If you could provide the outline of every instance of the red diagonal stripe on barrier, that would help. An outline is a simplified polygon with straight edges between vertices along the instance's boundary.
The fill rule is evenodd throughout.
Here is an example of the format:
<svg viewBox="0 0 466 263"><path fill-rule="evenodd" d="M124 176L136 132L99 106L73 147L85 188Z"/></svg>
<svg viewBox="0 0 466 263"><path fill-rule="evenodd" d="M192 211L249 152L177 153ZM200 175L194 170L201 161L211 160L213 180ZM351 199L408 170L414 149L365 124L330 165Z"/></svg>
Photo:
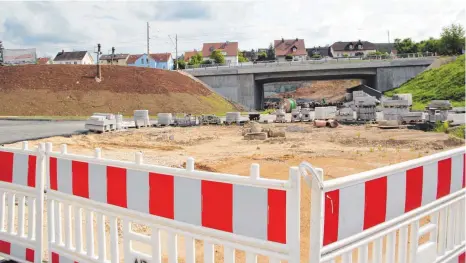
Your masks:
<svg viewBox="0 0 466 263"><path fill-rule="evenodd" d="M107 203L125 208L127 208L127 197L126 176L126 169L122 168L107 166Z"/></svg>
<svg viewBox="0 0 466 263"><path fill-rule="evenodd" d="M149 210L150 214L151 214L167 218L174 219L174 180L173 176L169 175L160 174L154 173L149 173L149 188L150 186L149 195Z"/></svg>
<svg viewBox="0 0 466 263"><path fill-rule="evenodd" d="M35 187L36 183L36 163L37 157L33 155L29 155L28 160L28 168L27 185L30 187Z"/></svg>
<svg viewBox="0 0 466 263"><path fill-rule="evenodd" d="M11 252L11 243L1 240L0 241L0 253L8 254L8 256Z"/></svg>
<svg viewBox="0 0 466 263"><path fill-rule="evenodd" d="M26 253L25 257L26 261L33 262L34 262L35 255L34 250L27 248L26 249Z"/></svg>
<svg viewBox="0 0 466 263"><path fill-rule="evenodd" d="M270 241L286 244L286 197L286 191L280 190L268 189L268 218L267 235L267 239Z"/></svg>
<svg viewBox="0 0 466 263"><path fill-rule="evenodd" d="M233 185L228 183L222 183L202 180L201 184L202 200L202 226L220 230L228 232L232 232L233 226Z"/></svg>
<svg viewBox="0 0 466 263"><path fill-rule="evenodd" d="M14 154L10 152L6 152L0 151L0 168L1 166L0 173L0 181L2 181L12 183L13 177L13 168Z"/></svg>
<svg viewBox="0 0 466 263"><path fill-rule="evenodd" d="M324 233L323 244L324 246L332 243L338 240L338 234L339 212L339 190L334 190L324 194L325 201L324 220Z"/></svg>
<svg viewBox="0 0 466 263"><path fill-rule="evenodd" d="M89 198L89 164L84 162L74 161L72 161L72 187L73 195L83 197L85 198Z"/></svg>
<svg viewBox="0 0 466 263"><path fill-rule="evenodd" d="M365 182L365 197L364 220L364 230L384 222L386 217L387 195L387 176Z"/></svg>
<svg viewBox="0 0 466 263"><path fill-rule="evenodd" d="M54 263L59 263L60 261L60 257L57 253L53 252L52 253L51 258L51 262Z"/></svg>
<svg viewBox="0 0 466 263"><path fill-rule="evenodd" d="M463 253L459 255L458 259L458 263L466 263L466 253Z"/></svg>
<svg viewBox="0 0 466 263"><path fill-rule="evenodd" d="M438 174L437 195L437 199L438 199L447 195L450 193L451 177L451 158L447 158L449 159L442 160L438 162Z"/></svg>
<svg viewBox="0 0 466 263"><path fill-rule="evenodd" d="M406 193L405 208L405 212L408 212L421 206L422 202L423 175L423 166L411 169L406 171Z"/></svg>
<svg viewBox="0 0 466 263"><path fill-rule="evenodd" d="M57 159L53 157L50 157L49 162L49 172L50 188L53 190L57 191L58 187L57 188L58 182L57 163Z"/></svg>

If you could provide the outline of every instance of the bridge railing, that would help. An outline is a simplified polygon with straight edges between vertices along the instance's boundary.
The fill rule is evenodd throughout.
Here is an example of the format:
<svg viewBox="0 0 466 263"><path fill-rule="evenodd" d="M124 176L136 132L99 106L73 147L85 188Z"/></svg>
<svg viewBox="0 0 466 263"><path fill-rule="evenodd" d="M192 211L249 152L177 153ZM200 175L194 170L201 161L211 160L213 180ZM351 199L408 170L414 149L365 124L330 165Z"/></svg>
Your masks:
<svg viewBox="0 0 466 263"><path fill-rule="evenodd" d="M310 58L297 60L285 61L272 60L264 61L247 62L237 63L211 64L190 65L186 65L186 68L184 70L190 71L195 70L215 70L233 68L244 68L267 67L294 66L300 66L304 64L315 64L338 63L347 63L380 61L384 61L404 59L416 59L430 57L436 57L436 54L431 52L424 53L413 53L390 55L375 55L351 57L326 57L318 59L314 58Z"/></svg>

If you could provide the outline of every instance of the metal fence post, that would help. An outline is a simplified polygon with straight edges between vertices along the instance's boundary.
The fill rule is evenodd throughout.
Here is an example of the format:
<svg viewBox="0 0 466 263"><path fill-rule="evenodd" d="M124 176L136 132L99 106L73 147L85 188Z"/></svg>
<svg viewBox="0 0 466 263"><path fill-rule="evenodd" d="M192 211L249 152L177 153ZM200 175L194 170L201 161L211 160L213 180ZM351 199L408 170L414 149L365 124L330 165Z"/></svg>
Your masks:
<svg viewBox="0 0 466 263"><path fill-rule="evenodd" d="M316 169L318 175L318 179L314 176L312 177L311 194L311 205L310 228L310 240L309 259L309 263L320 263L321 257L321 252L323 241L323 234L324 212L324 207L325 195L324 190L320 188L319 180L323 182L323 169Z"/></svg>

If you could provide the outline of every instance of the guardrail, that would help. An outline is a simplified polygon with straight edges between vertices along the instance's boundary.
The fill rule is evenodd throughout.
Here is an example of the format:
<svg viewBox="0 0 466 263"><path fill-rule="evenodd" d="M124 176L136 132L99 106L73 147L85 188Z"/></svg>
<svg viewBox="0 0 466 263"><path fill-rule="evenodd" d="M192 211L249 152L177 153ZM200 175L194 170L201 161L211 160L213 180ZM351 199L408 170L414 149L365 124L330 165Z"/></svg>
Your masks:
<svg viewBox="0 0 466 263"><path fill-rule="evenodd" d="M429 57L437 57L434 53L411 53L409 54L388 55L377 56L355 57L327 57L320 59L310 59L294 61L281 61L275 60L271 61L241 62L236 64L232 63L226 64L210 64L190 65L186 65L184 71L201 70L215 70L231 68L269 67L292 66L299 66L305 64L316 64L347 63L364 62L385 61L413 59L417 59Z"/></svg>

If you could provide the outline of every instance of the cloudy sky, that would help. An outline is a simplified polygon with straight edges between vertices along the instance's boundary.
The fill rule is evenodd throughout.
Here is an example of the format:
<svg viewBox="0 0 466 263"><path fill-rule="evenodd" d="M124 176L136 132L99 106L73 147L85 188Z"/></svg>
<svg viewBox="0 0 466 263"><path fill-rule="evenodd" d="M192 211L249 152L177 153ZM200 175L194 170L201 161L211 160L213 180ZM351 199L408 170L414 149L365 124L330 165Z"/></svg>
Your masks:
<svg viewBox="0 0 466 263"><path fill-rule="evenodd" d="M331 44L336 41L363 40L374 42L388 42L388 30L391 39L410 37L417 41L433 36L438 37L443 27L453 23L465 24L466 15L464 0L303 0L229 1L208 0L204 1L83 1L76 2L64 1L47 2L31 1L0 1L0 40L3 40L5 48L36 48L39 56L53 56L60 50L86 50L93 51L97 43L101 43L103 52L107 53L113 45L118 53L144 53L146 49L146 23L150 22L150 52L176 52L169 37L178 34L178 46L179 54L185 51L202 48L202 42L238 41L240 49L265 48L275 39L286 38L304 38L306 47Z"/></svg>

